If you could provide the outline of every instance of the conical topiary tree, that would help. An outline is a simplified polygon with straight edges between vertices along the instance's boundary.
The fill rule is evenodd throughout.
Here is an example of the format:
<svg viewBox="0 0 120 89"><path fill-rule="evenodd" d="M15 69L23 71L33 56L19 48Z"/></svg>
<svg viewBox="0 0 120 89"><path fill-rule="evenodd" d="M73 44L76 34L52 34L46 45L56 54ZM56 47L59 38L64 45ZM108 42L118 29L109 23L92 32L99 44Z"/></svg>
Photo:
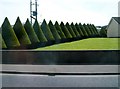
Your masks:
<svg viewBox="0 0 120 89"><path fill-rule="evenodd" d="M63 42L66 38L66 37L61 28L57 21L56 21L54 26L55 26L56 29L61 38L62 41L63 39Z"/></svg>
<svg viewBox="0 0 120 89"><path fill-rule="evenodd" d="M38 37L41 43L42 42L47 42L47 40L39 24L37 20L35 20L35 23L33 25L34 30Z"/></svg>
<svg viewBox="0 0 120 89"><path fill-rule="evenodd" d="M84 38L87 38L88 36L88 34L84 27L80 22L79 25L79 26L82 31L84 35Z"/></svg>
<svg viewBox="0 0 120 89"><path fill-rule="evenodd" d="M85 23L83 25L85 29L88 34L88 37L91 37L92 35L92 34L90 30Z"/></svg>
<svg viewBox="0 0 120 89"><path fill-rule="evenodd" d="M61 28L65 35L67 39L72 38L72 36L67 28L62 21L60 25L61 27Z"/></svg>
<svg viewBox="0 0 120 89"><path fill-rule="evenodd" d="M53 24L51 20L50 20L48 25L54 37L56 42L60 41L61 39L60 34L59 36L58 32Z"/></svg>
<svg viewBox="0 0 120 89"><path fill-rule="evenodd" d="M2 29L2 36L6 44L7 48L12 48L20 46L20 44L14 31L11 25L10 24L10 23L7 17L6 17L1 27Z"/></svg>
<svg viewBox="0 0 120 89"><path fill-rule="evenodd" d="M36 43L40 42L33 28L28 19L27 18L26 24L25 22L24 27L28 35L31 42L32 43Z"/></svg>
<svg viewBox="0 0 120 89"><path fill-rule="evenodd" d="M93 30L90 24L87 24L87 25L91 32L93 37L97 34L94 32L94 28Z"/></svg>
<svg viewBox="0 0 120 89"><path fill-rule="evenodd" d="M87 24L87 26L89 29L91 33L91 37L95 37L95 34L93 30L90 25L91 24Z"/></svg>
<svg viewBox="0 0 120 89"><path fill-rule="evenodd" d="M84 35L78 24L76 22L75 26L79 33L81 37L81 38L85 36Z"/></svg>
<svg viewBox="0 0 120 89"><path fill-rule="evenodd" d="M100 36L99 32L98 32L96 27L92 24L91 25L92 27L95 32L96 32L97 36Z"/></svg>
<svg viewBox="0 0 120 89"><path fill-rule="evenodd" d="M76 35L77 39L81 38L81 37L75 26L73 22L72 21L71 26L73 30Z"/></svg>
<svg viewBox="0 0 120 89"><path fill-rule="evenodd" d="M69 28L69 31L74 39L75 37L76 39L76 35L72 28L67 21L66 26L68 30Z"/></svg>
<svg viewBox="0 0 120 89"><path fill-rule="evenodd" d="M19 16L16 21L14 26L13 27L13 28L18 39L21 45L25 45L24 46L32 44L31 43L31 42L22 24L19 18Z"/></svg>
<svg viewBox="0 0 120 89"><path fill-rule="evenodd" d="M97 37L98 34L91 24L89 24L89 26L92 30L94 32L94 36Z"/></svg>
<svg viewBox="0 0 120 89"><path fill-rule="evenodd" d="M44 34L48 41L54 41L55 40L53 36L51 31L50 30L50 29L45 20L45 18L42 23L41 28Z"/></svg>
<svg viewBox="0 0 120 89"><path fill-rule="evenodd" d="M1 48L4 49L8 47L6 45L3 38L2 37L1 33L0 32L0 50Z"/></svg>

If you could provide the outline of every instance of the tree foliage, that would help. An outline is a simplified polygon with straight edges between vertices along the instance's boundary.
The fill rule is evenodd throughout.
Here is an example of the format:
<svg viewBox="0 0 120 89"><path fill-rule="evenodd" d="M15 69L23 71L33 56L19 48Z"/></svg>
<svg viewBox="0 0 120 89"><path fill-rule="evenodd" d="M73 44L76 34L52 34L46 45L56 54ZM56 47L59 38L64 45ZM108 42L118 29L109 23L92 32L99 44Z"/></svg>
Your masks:
<svg viewBox="0 0 120 89"><path fill-rule="evenodd" d="M31 42L32 43L36 43L40 42L33 28L28 19L27 18L26 24L25 22L24 27L28 35Z"/></svg>
<svg viewBox="0 0 120 89"><path fill-rule="evenodd" d="M6 45L8 48L12 48L20 46L20 44L14 31L11 25L10 24L10 23L7 17L6 17L3 23L1 29L2 27L2 36L6 44Z"/></svg>

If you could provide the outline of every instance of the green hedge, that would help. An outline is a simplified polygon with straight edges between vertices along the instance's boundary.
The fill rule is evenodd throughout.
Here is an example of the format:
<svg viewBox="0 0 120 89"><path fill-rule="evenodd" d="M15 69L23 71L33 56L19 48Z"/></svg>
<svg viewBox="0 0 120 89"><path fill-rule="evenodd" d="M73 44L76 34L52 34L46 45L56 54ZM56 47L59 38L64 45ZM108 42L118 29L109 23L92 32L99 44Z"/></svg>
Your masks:
<svg viewBox="0 0 120 89"><path fill-rule="evenodd" d="M72 28L69 24L67 21L66 26L73 38L76 38L76 35Z"/></svg>
<svg viewBox="0 0 120 89"><path fill-rule="evenodd" d="M45 18L42 23L41 28L44 34L48 41L52 41L55 40L53 36L51 31L50 30L50 29L45 20Z"/></svg>
<svg viewBox="0 0 120 89"><path fill-rule="evenodd" d="M103 37L107 37L107 31L106 27L102 27L100 31L100 36Z"/></svg>
<svg viewBox="0 0 120 89"><path fill-rule="evenodd" d="M81 38L81 37L74 24L73 23L72 21L71 26L73 30L76 35L77 38Z"/></svg>
<svg viewBox="0 0 120 89"><path fill-rule="evenodd" d="M50 20L48 25L56 41L59 40L61 40L61 38L59 34L58 33L58 32L53 24L51 20Z"/></svg>
<svg viewBox="0 0 120 89"><path fill-rule="evenodd" d="M64 33L67 39L68 38L72 38L72 36L67 28L62 21L60 25L61 27L61 28Z"/></svg>
<svg viewBox="0 0 120 89"><path fill-rule="evenodd" d="M32 43L36 43L40 42L33 28L28 19L27 18L26 24L25 22L24 27L28 35L31 42Z"/></svg>
<svg viewBox="0 0 120 89"><path fill-rule="evenodd" d="M1 29L2 27L2 36L6 44L6 45L8 48L12 48L20 46L20 44L14 31L11 25L10 24L10 23L7 17L6 17L3 23Z"/></svg>
<svg viewBox="0 0 120 89"><path fill-rule="evenodd" d="M35 20L35 23L33 25L34 30L38 37L41 43L42 42L47 42L47 39L44 34L37 20Z"/></svg>
<svg viewBox="0 0 120 89"><path fill-rule="evenodd" d="M31 44L31 42L25 30L25 29L22 24L19 17L18 17L16 21L14 26L13 27L13 28L18 39L21 45L27 45Z"/></svg>
<svg viewBox="0 0 120 89"><path fill-rule="evenodd" d="M61 38L62 39L66 39L66 37L61 28L57 21L55 23L55 27L57 31Z"/></svg>

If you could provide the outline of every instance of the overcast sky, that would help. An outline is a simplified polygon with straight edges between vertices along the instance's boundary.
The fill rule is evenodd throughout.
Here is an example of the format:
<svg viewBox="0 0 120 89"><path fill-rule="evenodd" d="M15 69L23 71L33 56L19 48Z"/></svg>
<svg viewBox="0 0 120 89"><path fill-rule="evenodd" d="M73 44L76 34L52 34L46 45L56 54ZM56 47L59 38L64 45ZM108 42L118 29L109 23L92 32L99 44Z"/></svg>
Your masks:
<svg viewBox="0 0 120 89"><path fill-rule="evenodd" d="M54 21L53 22L57 21L60 23L62 20L65 24L67 22L71 23L72 22L77 23L81 22L82 23L91 23L97 25L102 25L100 26L106 25L108 24L111 18L111 17L115 17L118 16L118 4L119 0L38 0L38 5L39 3L38 10L38 21L41 22L42 22L43 19L46 19L47 23L50 20ZM5 17L8 17L9 20L12 25L15 23L17 17L19 16L21 20L24 23L28 17L29 19L30 17L30 7L29 9L30 0L0 0L0 11L3 11L1 12L0 13L0 27L3 22ZM33 0L34 3L35 0Z"/></svg>

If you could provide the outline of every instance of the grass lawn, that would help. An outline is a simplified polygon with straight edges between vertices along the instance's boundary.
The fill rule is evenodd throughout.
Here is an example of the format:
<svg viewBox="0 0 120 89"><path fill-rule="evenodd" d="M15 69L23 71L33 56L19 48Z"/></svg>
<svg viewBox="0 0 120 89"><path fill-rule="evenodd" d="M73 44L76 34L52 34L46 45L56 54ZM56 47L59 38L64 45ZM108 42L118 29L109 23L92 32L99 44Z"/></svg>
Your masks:
<svg viewBox="0 0 120 89"><path fill-rule="evenodd" d="M120 51L120 47L117 45L120 44L120 38L88 38L90 39L85 39L77 41L65 43L59 44L54 45L41 48L34 49L37 50L118 50L119 49Z"/></svg>

